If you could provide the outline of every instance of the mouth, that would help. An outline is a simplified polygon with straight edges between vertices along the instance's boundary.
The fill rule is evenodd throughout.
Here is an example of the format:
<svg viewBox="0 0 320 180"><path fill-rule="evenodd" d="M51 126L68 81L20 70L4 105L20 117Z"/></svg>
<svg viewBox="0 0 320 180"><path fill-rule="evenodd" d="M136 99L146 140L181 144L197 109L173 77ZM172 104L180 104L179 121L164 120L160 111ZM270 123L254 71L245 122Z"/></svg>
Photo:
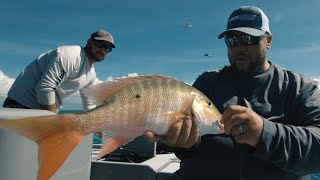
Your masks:
<svg viewBox="0 0 320 180"><path fill-rule="evenodd" d="M238 61L244 61L248 60L248 57L244 55L238 55L234 58Z"/></svg>
<svg viewBox="0 0 320 180"><path fill-rule="evenodd" d="M105 56L102 52L97 51L95 55L96 57L96 59L103 60Z"/></svg>

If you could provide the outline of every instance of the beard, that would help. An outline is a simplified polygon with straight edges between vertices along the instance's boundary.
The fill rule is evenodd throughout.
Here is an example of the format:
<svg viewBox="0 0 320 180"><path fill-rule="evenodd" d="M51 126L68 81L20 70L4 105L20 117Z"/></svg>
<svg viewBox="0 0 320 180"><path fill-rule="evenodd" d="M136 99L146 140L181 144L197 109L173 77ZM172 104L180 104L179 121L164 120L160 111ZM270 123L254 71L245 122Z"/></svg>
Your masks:
<svg viewBox="0 0 320 180"><path fill-rule="evenodd" d="M100 57L98 53L100 52L98 52L94 53L92 49L92 47L88 46L87 45L88 51L87 51L89 58L90 56L93 60L94 59L95 62L100 62L104 60L104 56L101 52L100 55L101 53Z"/></svg>
<svg viewBox="0 0 320 180"><path fill-rule="evenodd" d="M244 60L235 58L233 58L228 54L229 61L231 65L231 68L236 72L242 74L247 74L247 75L259 73L264 71L263 66L266 59L266 56L256 56L256 57Z"/></svg>

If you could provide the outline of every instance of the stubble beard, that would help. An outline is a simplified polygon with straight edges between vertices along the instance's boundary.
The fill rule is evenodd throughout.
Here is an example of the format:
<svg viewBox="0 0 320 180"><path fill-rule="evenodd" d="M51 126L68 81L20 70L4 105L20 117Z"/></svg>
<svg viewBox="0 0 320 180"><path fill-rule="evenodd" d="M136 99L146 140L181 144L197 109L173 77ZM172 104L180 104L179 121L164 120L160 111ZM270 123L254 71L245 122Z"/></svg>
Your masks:
<svg viewBox="0 0 320 180"><path fill-rule="evenodd" d="M231 68L237 72L247 74L254 74L263 71L263 65L265 57L265 56L260 57L262 56L256 58L256 59L252 61L248 61L248 64L244 65L246 66L241 66L237 64L237 60L236 59L232 59L228 53L228 55L229 61L231 65Z"/></svg>

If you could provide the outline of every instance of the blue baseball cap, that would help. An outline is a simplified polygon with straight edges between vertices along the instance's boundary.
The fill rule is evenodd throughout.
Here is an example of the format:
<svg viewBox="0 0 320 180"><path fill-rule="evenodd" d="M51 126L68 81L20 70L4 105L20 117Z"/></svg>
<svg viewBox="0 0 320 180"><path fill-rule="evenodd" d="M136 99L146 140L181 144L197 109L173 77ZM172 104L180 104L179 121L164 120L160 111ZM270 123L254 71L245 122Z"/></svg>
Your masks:
<svg viewBox="0 0 320 180"><path fill-rule="evenodd" d="M269 21L267 17L263 11L260 8L251 6L243 6L233 11L231 15L229 17L227 25L227 30L221 33L218 37L220 39L226 36L227 32L232 31L238 31L254 36L260 36L266 33L266 32L270 34L271 34L269 27Z"/></svg>

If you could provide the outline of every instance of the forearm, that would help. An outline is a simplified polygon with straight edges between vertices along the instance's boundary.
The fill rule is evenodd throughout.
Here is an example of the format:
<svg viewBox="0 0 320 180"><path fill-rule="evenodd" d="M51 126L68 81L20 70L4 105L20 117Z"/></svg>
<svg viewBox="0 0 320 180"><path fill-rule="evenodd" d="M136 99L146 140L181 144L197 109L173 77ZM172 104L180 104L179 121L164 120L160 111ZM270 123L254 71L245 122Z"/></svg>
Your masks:
<svg viewBox="0 0 320 180"><path fill-rule="evenodd" d="M293 174L301 175L310 173L320 170L320 152L320 128L316 126L301 126L285 125L281 123L277 123L264 119L264 129L260 140L256 147L256 151L252 154L260 159L272 161L275 165L284 170Z"/></svg>

